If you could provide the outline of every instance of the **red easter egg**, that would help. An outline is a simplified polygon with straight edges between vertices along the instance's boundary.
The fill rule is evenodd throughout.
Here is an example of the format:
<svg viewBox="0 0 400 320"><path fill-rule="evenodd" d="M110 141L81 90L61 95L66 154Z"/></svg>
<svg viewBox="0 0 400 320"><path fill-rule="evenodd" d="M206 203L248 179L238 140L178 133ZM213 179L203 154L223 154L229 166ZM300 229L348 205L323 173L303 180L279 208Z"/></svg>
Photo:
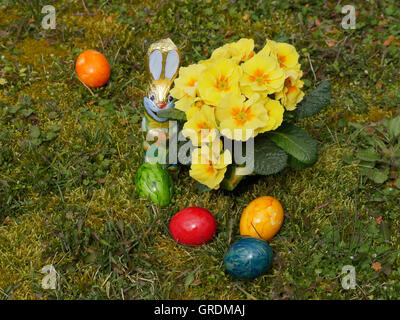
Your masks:
<svg viewBox="0 0 400 320"><path fill-rule="evenodd" d="M201 245L209 242L212 238L216 230L216 221L212 214L204 208L198 207L189 207L180 211L174 215L170 222L169 229L172 237L179 243L189 245Z"/></svg>

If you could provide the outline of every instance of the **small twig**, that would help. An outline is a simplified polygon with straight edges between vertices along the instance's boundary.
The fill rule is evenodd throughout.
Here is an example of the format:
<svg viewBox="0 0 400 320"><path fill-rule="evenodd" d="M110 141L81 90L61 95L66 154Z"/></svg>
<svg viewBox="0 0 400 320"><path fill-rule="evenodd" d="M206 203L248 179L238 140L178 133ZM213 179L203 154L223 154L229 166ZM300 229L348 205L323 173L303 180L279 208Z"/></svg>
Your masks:
<svg viewBox="0 0 400 320"><path fill-rule="evenodd" d="M82 81L80 81L82 80L78 78L80 77L77 77L80 82L88 89L92 96L96 96L95 95L91 89Z"/></svg>
<svg viewBox="0 0 400 320"><path fill-rule="evenodd" d="M237 288L242 292L246 294L249 298L253 300L257 300L257 298L256 298L252 295L243 289L238 285L236 283L235 287Z"/></svg>
<svg viewBox="0 0 400 320"><path fill-rule="evenodd" d="M328 205L333 201L331 200L329 200L324 203L320 205L313 209L313 211L318 210Z"/></svg>
<svg viewBox="0 0 400 320"><path fill-rule="evenodd" d="M311 69L314 77L315 81L317 81L317 79L313 66L311 60L310 55L308 52L307 56L310 66Z"/></svg>
<svg viewBox="0 0 400 320"><path fill-rule="evenodd" d="M115 56L114 57L114 65L115 63L115 62L119 54L121 47L119 47Z"/></svg>
<svg viewBox="0 0 400 320"><path fill-rule="evenodd" d="M233 220L231 217L230 221L229 232L228 241L228 245L230 245L232 237L233 225Z"/></svg>
<svg viewBox="0 0 400 320"><path fill-rule="evenodd" d="M86 6L85 2L86 1L82 0L82 3L85 10L88 14L90 13Z"/></svg>

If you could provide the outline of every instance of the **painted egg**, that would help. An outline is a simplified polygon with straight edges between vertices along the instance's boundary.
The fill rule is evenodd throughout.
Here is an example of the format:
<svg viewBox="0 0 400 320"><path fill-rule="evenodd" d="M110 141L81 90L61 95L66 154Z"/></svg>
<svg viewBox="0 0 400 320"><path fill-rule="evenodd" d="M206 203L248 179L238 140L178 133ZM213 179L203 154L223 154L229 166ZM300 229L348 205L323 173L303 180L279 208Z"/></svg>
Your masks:
<svg viewBox="0 0 400 320"><path fill-rule="evenodd" d="M278 200L270 196L262 196L250 202L243 212L240 222L240 234L262 239L266 241L271 239L279 230L283 222L283 210L282 206Z"/></svg>
<svg viewBox="0 0 400 320"><path fill-rule="evenodd" d="M105 56L99 52L95 50L86 50L79 55L77 59L75 67L78 78L89 87L95 88L103 86L108 80L110 76L111 70L110 66Z"/></svg>
<svg viewBox="0 0 400 320"><path fill-rule="evenodd" d="M212 238L216 230L216 221L212 214L204 208L198 207L188 207L178 212L170 221L169 229L172 237L178 242L182 244L193 245L201 245L209 242Z"/></svg>
<svg viewBox="0 0 400 320"><path fill-rule="evenodd" d="M271 249L267 242L264 241L257 238L244 238L234 243L228 250L224 259L225 268L229 273L238 278L247 279L258 277L266 272L271 266L273 258L273 254Z"/></svg>

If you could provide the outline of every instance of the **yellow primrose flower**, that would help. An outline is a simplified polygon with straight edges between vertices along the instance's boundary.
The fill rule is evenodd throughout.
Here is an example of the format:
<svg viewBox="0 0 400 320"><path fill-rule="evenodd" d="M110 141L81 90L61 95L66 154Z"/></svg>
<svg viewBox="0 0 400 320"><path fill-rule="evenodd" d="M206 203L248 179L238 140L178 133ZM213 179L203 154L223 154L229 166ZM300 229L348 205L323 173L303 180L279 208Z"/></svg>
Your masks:
<svg viewBox="0 0 400 320"><path fill-rule="evenodd" d="M283 121L284 108L283 107L278 100L269 99L264 106L267 111L268 115L268 119L265 126L262 128L257 130L257 133L264 133L264 132L277 129L282 123Z"/></svg>
<svg viewBox="0 0 400 320"><path fill-rule="evenodd" d="M221 133L231 139L245 141L255 136L255 130L264 127L268 119L267 111L264 107L259 95L255 94L245 102L245 97L239 94L233 93L224 97L216 109L216 117L219 122L219 126Z"/></svg>
<svg viewBox="0 0 400 320"><path fill-rule="evenodd" d="M298 64L299 55L296 50L295 47L287 43L282 43L278 42L276 43L277 53L277 57L281 68L285 70L297 68L296 67Z"/></svg>
<svg viewBox="0 0 400 320"><path fill-rule="evenodd" d="M214 50L210 58L211 59L201 61L199 62L205 65L208 65L220 59L231 59L234 63L238 64L243 61L247 61L250 58L254 56L254 39L249 39L243 38L236 42L226 44Z"/></svg>
<svg viewBox="0 0 400 320"><path fill-rule="evenodd" d="M277 55L277 49L276 42L272 40L267 39L266 42L265 46L257 53L260 55L262 55L276 57Z"/></svg>
<svg viewBox="0 0 400 320"><path fill-rule="evenodd" d="M211 148L207 145L203 145L199 148L195 149L192 154L192 161L191 168L189 172L190 176L201 183L212 189L218 189L221 181L223 180L228 165L232 163L232 157L230 151L226 150L221 154L222 144L221 139L217 139L211 144Z"/></svg>
<svg viewBox="0 0 400 320"><path fill-rule="evenodd" d="M204 102L201 98L197 97L193 99L195 100L194 101L191 106L186 112L186 119L189 120L192 118L192 117L196 112L201 110L203 106L208 106L208 105L204 103Z"/></svg>
<svg viewBox="0 0 400 320"><path fill-rule="evenodd" d="M205 68L205 66L197 64L193 64L187 67L181 67L179 71L179 75L174 81L174 88L170 92L171 95L178 100L175 104L175 108L183 111L187 111L193 103L196 96L196 86L199 79L201 73Z"/></svg>
<svg viewBox="0 0 400 320"><path fill-rule="evenodd" d="M214 108L205 105L201 107L201 110L196 111L193 115L184 125L182 132L183 135L191 140L193 145L199 146L205 143L208 143L214 140L218 133L217 126L215 119Z"/></svg>
<svg viewBox="0 0 400 320"><path fill-rule="evenodd" d="M304 71L300 70L300 64L297 64L295 68L294 69L290 69L286 70L285 71L286 78L290 78L290 80L294 83L302 77Z"/></svg>
<svg viewBox="0 0 400 320"><path fill-rule="evenodd" d="M262 94L269 94L281 91L284 85L285 75L282 69L278 65L277 60L269 56L259 55L258 54L241 65L243 72L240 82L242 91L247 97L256 92Z"/></svg>
<svg viewBox="0 0 400 320"><path fill-rule="evenodd" d="M226 59L221 59L211 64L207 69L203 71L198 82L198 89L200 97L204 100L204 102L210 105L217 105L223 96L232 92L239 92L239 86L240 68L230 60Z"/></svg>
<svg viewBox="0 0 400 320"><path fill-rule="evenodd" d="M243 38L238 41L231 44L231 47L239 53L240 54L232 54L232 59L239 62L242 61L246 61L254 56L254 39L249 39Z"/></svg>
<svg viewBox="0 0 400 320"><path fill-rule="evenodd" d="M276 94L276 99L280 99L281 102L285 108L285 109L290 111L295 109L297 104L302 100L304 96L304 92L300 89L303 87L304 82L300 80L297 80L293 85L293 83L289 77L285 82L285 85L282 91Z"/></svg>
<svg viewBox="0 0 400 320"><path fill-rule="evenodd" d="M290 77L295 81L301 77L302 75L300 68L301 67L298 61L299 55L296 50L295 47L287 43L276 42L271 40L267 40L267 42L264 47L258 54L266 56L276 57L279 63L280 68L284 70L285 74L285 78Z"/></svg>

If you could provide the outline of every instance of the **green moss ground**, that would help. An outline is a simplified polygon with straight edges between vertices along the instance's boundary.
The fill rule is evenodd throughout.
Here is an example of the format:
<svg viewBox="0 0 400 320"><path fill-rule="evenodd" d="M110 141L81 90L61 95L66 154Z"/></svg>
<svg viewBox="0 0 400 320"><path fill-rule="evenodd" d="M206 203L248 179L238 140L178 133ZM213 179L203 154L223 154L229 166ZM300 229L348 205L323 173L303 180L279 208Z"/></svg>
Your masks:
<svg viewBox="0 0 400 320"><path fill-rule="evenodd" d="M45 0L21 1L18 6L7 0L0 0L0 78L7 81L0 85L0 297L6 299L380 299L400 298L399 204L398 197L386 197L381 201L375 200L388 186L377 186L361 177L357 165L343 162L343 155L357 148L357 140L352 138L349 122L373 122L397 114L400 100L399 81L399 7L397 1L352 1L358 10L356 30L345 30L339 25L343 16L334 1L252 1L53 1L57 11L57 30L42 30L40 23ZM329 79L333 87L332 104L319 115L303 121L302 125L320 142L320 157L317 165L303 171L288 169L277 175L247 178L234 192L219 191L198 195L195 181L188 177L187 167L172 173L177 192L170 207L161 209L137 198L132 179L142 160L140 123L141 103L145 88L144 57L150 43L167 35L181 48L184 66L205 58L219 45L245 37L253 37L259 50L267 38L290 42L299 49L307 91L322 79ZM285 220L281 231L270 243L275 253L273 267L266 275L251 281L237 280L224 273L223 256L230 244L238 238L238 224L242 210L254 197L270 195L280 199L285 211ZM187 206L201 206L211 209L218 222L218 234L209 245L196 248L177 245L169 236L168 225L171 215ZM111 78L106 87L90 91L79 82L74 73L74 62L81 50L96 49L106 54L112 68ZM41 268L51 263L60 275L56 291L41 288ZM354 265L357 273L357 288L345 291L341 285L343 265Z"/></svg>

